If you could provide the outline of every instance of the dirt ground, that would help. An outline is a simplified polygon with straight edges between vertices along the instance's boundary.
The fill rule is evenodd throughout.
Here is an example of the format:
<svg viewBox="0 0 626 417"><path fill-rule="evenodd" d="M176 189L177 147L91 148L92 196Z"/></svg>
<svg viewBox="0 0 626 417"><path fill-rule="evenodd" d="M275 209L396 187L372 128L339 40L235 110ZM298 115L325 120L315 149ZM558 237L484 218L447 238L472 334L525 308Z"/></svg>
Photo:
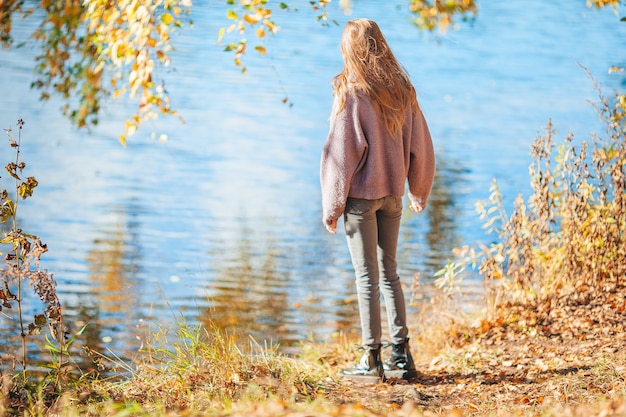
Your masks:
<svg viewBox="0 0 626 417"><path fill-rule="evenodd" d="M499 308L495 320L482 322L451 334L452 348L426 363L419 363L419 352L413 352L420 375L412 380L390 379L385 383L369 384L342 380L342 385L328 390L328 398L339 404L361 404L369 410L399 409L409 414L412 409L427 414L460 415L514 415L561 410L550 415L582 415L626 416L626 328L626 287L615 285L608 285L598 289L581 286L567 295L555 296L523 305L504 304ZM588 409L590 403L597 408Z"/></svg>

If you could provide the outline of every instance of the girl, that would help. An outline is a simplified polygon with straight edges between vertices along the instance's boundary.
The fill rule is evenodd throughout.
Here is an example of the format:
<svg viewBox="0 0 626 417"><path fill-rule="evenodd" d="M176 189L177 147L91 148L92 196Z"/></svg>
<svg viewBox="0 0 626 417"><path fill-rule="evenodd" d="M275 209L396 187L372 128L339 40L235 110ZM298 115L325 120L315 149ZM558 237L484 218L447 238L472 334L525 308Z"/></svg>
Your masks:
<svg viewBox="0 0 626 417"><path fill-rule="evenodd" d="M415 90L406 72L397 61L376 23L367 19L355 19L347 23L342 35L341 48L344 65L343 71L332 79L334 101L330 121L330 129L321 157L321 177L323 221L328 231L334 235L338 218L343 214L345 231L355 273L364 355L355 367L341 371L342 376L385 380L384 371L400 371L401 376L409 380L417 374L409 348L405 301L400 280L397 274L396 253L405 185L408 179L410 208L419 213L425 208L431 189L435 172L435 160L432 142L428 127L417 101ZM381 322L380 291L384 296L393 354L385 363L381 363Z"/></svg>

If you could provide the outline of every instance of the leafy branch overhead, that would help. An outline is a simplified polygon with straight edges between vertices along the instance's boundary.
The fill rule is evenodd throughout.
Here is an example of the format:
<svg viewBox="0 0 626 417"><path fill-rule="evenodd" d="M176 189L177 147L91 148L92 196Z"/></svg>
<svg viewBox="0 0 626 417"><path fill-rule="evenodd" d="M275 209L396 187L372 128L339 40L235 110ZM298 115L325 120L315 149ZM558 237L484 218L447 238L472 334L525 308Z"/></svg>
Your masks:
<svg viewBox="0 0 626 417"><path fill-rule="evenodd" d="M170 105L170 99L163 80L156 77L158 68L166 68L170 65L172 46L170 40L175 29L183 27L183 19L190 12L191 0L122 0L115 2L100 0L43 0L40 5L43 15L40 25L31 37L41 45L35 68L36 78L31 86L41 91L41 100L47 100L53 95L61 96L65 103L61 111L79 128L97 124L102 102L109 97L118 98L126 94L131 98L139 97L138 109L125 123L125 133L119 137L122 144L146 120L156 118L161 114L172 115L177 113ZM5 47L10 47L13 41L11 37L12 19L18 12L23 17L30 15L42 16L41 12L33 13L34 9L25 10L23 2L16 0L10 0L0 3L0 39Z"/></svg>
<svg viewBox="0 0 626 417"><path fill-rule="evenodd" d="M218 43L221 43L225 34L235 31L239 33L240 38L237 42L229 43L225 48L226 52L234 51L234 61L237 66L243 66L241 59L247 48L247 41L245 35L246 31L246 27L254 28L254 34L259 39L263 39L268 33L273 35L280 29L272 20L272 10L266 7L267 1L260 0L242 1L238 3L234 0L227 0L227 4L231 7L227 11L227 19L234 21L230 26L221 28L218 35ZM262 55L266 54L266 48L258 44L254 49ZM285 4L281 3L282 8L289 7ZM242 70L245 72L245 66Z"/></svg>
<svg viewBox="0 0 626 417"><path fill-rule="evenodd" d="M409 8L413 16L413 23L419 28L431 31L438 28L443 31L454 24L455 17L460 16L464 19L476 15L478 6L475 0L411 0Z"/></svg>
<svg viewBox="0 0 626 417"><path fill-rule="evenodd" d="M31 37L41 48L35 59L35 80L31 86L41 92L40 98L45 101L56 95L64 101L62 111L77 128L86 128L97 124L103 103L110 98L117 99L125 96L139 101L136 112L125 121L124 132L119 138L123 145L129 136L134 134L142 122L164 115L176 115L166 88L164 75L171 63L172 37L178 29L190 23L191 0L122 0L115 2L103 0L43 0L37 8L30 8L21 0L0 1L0 42L5 48L13 45L12 31L15 19L27 17L41 19L38 27ZM277 32L279 27L273 20L275 10L293 11L298 10L284 2L272 4L267 0L226 0L226 20L232 22L219 31L218 37L220 42L226 33L237 32L240 38L227 44L225 50L234 53L234 63L245 70L241 60L247 49L246 33L253 31L255 38L259 40ZM329 20L326 8L331 0L311 0L304 4L320 12L317 19L325 23ZM265 46L258 44L253 49L265 56ZM341 7L347 10L350 6L350 0L339 0ZM450 16L462 6L444 10ZM463 4L468 0L455 0L447 3ZM438 11L429 10L428 13L437 15Z"/></svg>
<svg viewBox="0 0 626 417"><path fill-rule="evenodd" d="M137 131L142 122L164 115L177 115L165 85L168 68L172 64L173 37L179 29L192 24L191 18L192 0L121 0L114 2L103 0L42 0L37 7L30 7L22 0L2 0L0 4L0 43L7 48L13 45L12 31L15 18L41 19L39 25L30 38L42 48L35 59L35 80L31 86L40 91L42 101L58 95L64 102L62 111L77 128L86 128L97 124L102 106L106 100L127 97L138 101L136 112L125 121L124 132L119 138L122 144ZM327 9L332 0L310 0L272 3L268 0L223 0L225 25L218 31L217 38L219 45L231 32L238 36L224 44L225 51L234 54L234 64L245 72L243 57L249 49L265 55L267 49L261 42L269 35L275 35L280 29L274 18L277 11L296 12L299 4L318 12L315 18L324 25L334 22ZM409 0L408 12L417 29L432 31L454 28L457 19L468 20L478 13L477 0ZM587 7L601 8L609 6L616 10L623 2L619 0L587 0ZM341 10L348 15L353 7L352 0L337 0ZM257 41L252 47L250 37Z"/></svg>

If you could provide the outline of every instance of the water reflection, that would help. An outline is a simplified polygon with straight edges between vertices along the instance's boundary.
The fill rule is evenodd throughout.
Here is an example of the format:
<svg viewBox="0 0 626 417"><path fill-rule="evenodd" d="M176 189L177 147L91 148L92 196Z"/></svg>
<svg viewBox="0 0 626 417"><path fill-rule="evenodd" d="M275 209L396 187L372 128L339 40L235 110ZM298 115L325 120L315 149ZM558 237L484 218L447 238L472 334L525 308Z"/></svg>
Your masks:
<svg viewBox="0 0 626 417"><path fill-rule="evenodd" d="M74 343L70 350L72 357L72 361L78 363L82 371L88 373L99 373L109 368L110 364L104 362L99 355L106 352L106 344L103 340L103 335L104 327L100 325L102 316L99 304L80 304L73 306L66 306L68 313L64 319L70 332L70 338L78 333L77 332L82 331L81 335L75 339Z"/></svg>
<svg viewBox="0 0 626 417"><path fill-rule="evenodd" d="M246 343L250 335L255 341L279 344L285 350L296 346L304 339L320 340L338 332L351 333L358 330L358 314L353 275L349 264L345 264L340 268L326 262L334 257L341 257L342 252L328 254L333 249L323 245L318 252L313 248L295 246L291 240L284 238L280 239L261 225L240 228L236 245L223 243L219 245L222 252L210 254L215 260L211 267L215 275L208 288L207 305L201 308L198 320L207 328L217 328ZM333 243L346 246L342 236ZM311 271L307 271L303 264L309 264ZM245 225L247 220L238 219L239 223ZM274 223L265 219L265 225Z"/></svg>
<svg viewBox="0 0 626 417"><path fill-rule="evenodd" d="M87 254L86 260L89 270L89 279L92 284L92 290L96 295L98 304L104 306L106 314L117 315L121 317L130 317L130 313L138 297L137 275L138 265L141 259L137 241L137 234L132 232L137 230L138 222L133 220L125 221L119 219L114 223L109 225L100 238L93 240L93 247ZM121 217L125 217L126 213L118 209L113 211Z"/></svg>
<svg viewBox="0 0 626 417"><path fill-rule="evenodd" d="M77 341L83 364L89 369L95 369L98 356L89 353L91 351L103 353L113 346L121 357L130 355L138 347L142 334L138 326L141 322L142 289L142 280L138 277L139 267L142 257L137 231L140 225L137 216L140 210L135 204L116 205L111 211L112 215L109 224L103 225L86 256L86 261L88 268L89 292L69 301L77 304L67 306L74 333L85 327L84 331Z"/></svg>
<svg viewBox="0 0 626 417"><path fill-rule="evenodd" d="M18 364L21 359L21 352L19 347L21 342L19 336L21 331L20 328L19 321L13 317L12 311L10 316L6 313L2 311L0 319L0 330L3 336L0 340L0 371L3 371L7 369L21 369Z"/></svg>
<svg viewBox="0 0 626 417"><path fill-rule="evenodd" d="M216 276L210 286L211 293L208 298L209 306L202 309L198 319L208 328L216 327L229 334L233 334L237 337L244 338L249 335L260 341L279 342L288 343L293 337L284 318L288 316L289 300L286 288L288 281L287 274L278 270L277 259L281 256L273 236L257 236L250 228L244 228L240 233L239 246L232 257L226 256L223 261L224 266L216 266Z"/></svg>
<svg viewBox="0 0 626 417"><path fill-rule="evenodd" d="M344 297L339 298L334 302L337 308L336 315L336 332L347 335L353 337L360 337L361 333L358 304L358 300L356 292L356 284L353 272L349 279L344 279ZM383 308L384 309L384 303L382 303ZM384 315L384 311L380 313Z"/></svg>
<svg viewBox="0 0 626 417"><path fill-rule="evenodd" d="M426 233L426 239L429 249L429 255L425 263L431 271L435 271L444 266L451 255L451 250L462 243L462 237L459 231L459 220L461 216L461 211L459 207L459 201L463 199L464 190L469 181L467 177L469 172L458 159L440 153L437 157L437 173L435 177L433 187L429 201L429 207L425 214L428 218L429 229Z"/></svg>

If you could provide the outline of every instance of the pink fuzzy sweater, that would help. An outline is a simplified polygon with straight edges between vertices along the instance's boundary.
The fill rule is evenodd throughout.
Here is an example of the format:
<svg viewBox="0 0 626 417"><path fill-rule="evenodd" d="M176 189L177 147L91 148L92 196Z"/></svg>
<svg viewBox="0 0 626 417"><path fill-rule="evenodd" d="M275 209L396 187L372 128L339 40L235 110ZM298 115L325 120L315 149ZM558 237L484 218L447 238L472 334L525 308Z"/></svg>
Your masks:
<svg viewBox="0 0 626 417"><path fill-rule="evenodd" d="M377 199L390 195L402 197L405 191L405 184L408 178L408 195L412 203L423 209L426 205L431 190L435 172L435 160L433 146L430 133L425 119L420 109L414 116L410 108L406 108L406 116L401 137L391 137L386 128L382 119L378 117L370 100L366 95L348 95L344 109L338 115L333 111L330 122L330 130L322 152L320 173L322 194L323 222L328 225L343 214L348 197L367 199Z"/></svg>

